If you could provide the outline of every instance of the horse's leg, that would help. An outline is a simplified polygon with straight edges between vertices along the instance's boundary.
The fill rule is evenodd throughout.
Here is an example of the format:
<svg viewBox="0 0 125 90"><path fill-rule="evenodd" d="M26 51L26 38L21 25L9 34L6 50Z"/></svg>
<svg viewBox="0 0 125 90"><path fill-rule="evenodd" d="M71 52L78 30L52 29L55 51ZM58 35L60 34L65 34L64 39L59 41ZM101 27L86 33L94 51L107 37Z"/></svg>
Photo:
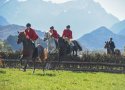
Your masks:
<svg viewBox="0 0 125 90"><path fill-rule="evenodd" d="M35 66L36 62L35 64L35 59L33 59L33 67L34 65L33 71L33 75L35 72Z"/></svg>
<svg viewBox="0 0 125 90"><path fill-rule="evenodd" d="M76 51L76 57L77 55L77 49Z"/></svg>
<svg viewBox="0 0 125 90"><path fill-rule="evenodd" d="M20 60L19 71L21 69L22 65L22 57Z"/></svg>
<svg viewBox="0 0 125 90"><path fill-rule="evenodd" d="M72 50L72 53L74 57L74 50Z"/></svg>
<svg viewBox="0 0 125 90"><path fill-rule="evenodd" d="M20 64L19 67L19 71L21 69L22 65L23 56L21 56L19 60Z"/></svg>
<svg viewBox="0 0 125 90"><path fill-rule="evenodd" d="M60 65L61 59L59 54L58 57L58 61L56 65L56 68L54 69L58 70Z"/></svg>
<svg viewBox="0 0 125 90"><path fill-rule="evenodd" d="M44 60L42 63L43 74L45 74L45 70L46 62Z"/></svg>
<svg viewBox="0 0 125 90"><path fill-rule="evenodd" d="M28 60L26 60L24 68L24 72L26 72L27 64L28 64Z"/></svg>

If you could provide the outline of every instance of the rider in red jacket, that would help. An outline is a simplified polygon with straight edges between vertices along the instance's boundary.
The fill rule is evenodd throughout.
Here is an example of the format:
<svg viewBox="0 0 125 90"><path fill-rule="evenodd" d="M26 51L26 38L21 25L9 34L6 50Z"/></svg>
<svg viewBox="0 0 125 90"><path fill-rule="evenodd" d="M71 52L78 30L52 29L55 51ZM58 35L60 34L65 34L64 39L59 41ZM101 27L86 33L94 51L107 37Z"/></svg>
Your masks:
<svg viewBox="0 0 125 90"><path fill-rule="evenodd" d="M64 29L62 36L64 39L67 38L70 40L72 39L72 31L70 29L70 25L66 26L66 29Z"/></svg>
<svg viewBox="0 0 125 90"><path fill-rule="evenodd" d="M27 23L26 26L27 28L25 30L26 38L31 40L34 41L38 39L38 35L36 34L35 30L31 28L31 24L29 23Z"/></svg>
<svg viewBox="0 0 125 90"><path fill-rule="evenodd" d="M58 46L58 41L59 35L55 29L54 30L54 26L51 26L49 32L50 32L52 37L54 37L56 46L57 49Z"/></svg>
<svg viewBox="0 0 125 90"><path fill-rule="evenodd" d="M59 35L56 30L55 30L53 26L51 26L49 32L50 32L52 37L54 37L57 41L59 36Z"/></svg>

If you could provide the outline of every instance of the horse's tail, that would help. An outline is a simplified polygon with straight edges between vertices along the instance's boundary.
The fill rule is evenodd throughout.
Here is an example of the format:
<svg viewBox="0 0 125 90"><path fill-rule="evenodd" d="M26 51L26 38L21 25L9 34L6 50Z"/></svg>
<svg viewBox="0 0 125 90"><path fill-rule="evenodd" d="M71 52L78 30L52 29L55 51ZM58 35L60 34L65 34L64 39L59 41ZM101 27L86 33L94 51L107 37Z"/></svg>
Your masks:
<svg viewBox="0 0 125 90"><path fill-rule="evenodd" d="M82 51L82 48L78 42L79 41L74 40L74 42L79 50L80 51Z"/></svg>

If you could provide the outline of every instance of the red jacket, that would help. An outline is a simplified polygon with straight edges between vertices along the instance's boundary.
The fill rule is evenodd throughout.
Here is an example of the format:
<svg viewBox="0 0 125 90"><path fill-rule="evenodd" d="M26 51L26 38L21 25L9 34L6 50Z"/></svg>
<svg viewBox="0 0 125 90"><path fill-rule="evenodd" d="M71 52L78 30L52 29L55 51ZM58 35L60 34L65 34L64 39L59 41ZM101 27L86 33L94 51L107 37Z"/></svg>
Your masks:
<svg viewBox="0 0 125 90"><path fill-rule="evenodd" d="M59 35L56 30L51 30L49 31L53 34L50 36L52 36L56 39L58 39Z"/></svg>
<svg viewBox="0 0 125 90"><path fill-rule="evenodd" d="M25 29L27 30L25 30L26 36L26 38L31 39L33 41L38 39L38 35L36 34L35 29L34 31L31 27L30 30Z"/></svg>
<svg viewBox="0 0 125 90"><path fill-rule="evenodd" d="M62 37L69 37L67 38L72 39L72 31L68 29L65 29L63 32Z"/></svg>

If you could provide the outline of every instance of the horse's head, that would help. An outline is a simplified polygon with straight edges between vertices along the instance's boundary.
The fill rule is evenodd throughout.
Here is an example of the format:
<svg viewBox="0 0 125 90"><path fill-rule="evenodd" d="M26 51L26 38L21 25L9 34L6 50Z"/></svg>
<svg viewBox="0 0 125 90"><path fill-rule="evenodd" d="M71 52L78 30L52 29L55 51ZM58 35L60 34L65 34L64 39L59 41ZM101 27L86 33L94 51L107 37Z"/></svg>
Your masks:
<svg viewBox="0 0 125 90"><path fill-rule="evenodd" d="M44 37L44 41L49 40L47 39L51 38L51 33L49 32L45 32Z"/></svg>
<svg viewBox="0 0 125 90"><path fill-rule="evenodd" d="M104 48L109 48L109 43L110 42L106 41L105 42Z"/></svg>
<svg viewBox="0 0 125 90"><path fill-rule="evenodd" d="M24 41L26 37L24 32L18 32L19 35L18 36L17 44L19 44Z"/></svg>

